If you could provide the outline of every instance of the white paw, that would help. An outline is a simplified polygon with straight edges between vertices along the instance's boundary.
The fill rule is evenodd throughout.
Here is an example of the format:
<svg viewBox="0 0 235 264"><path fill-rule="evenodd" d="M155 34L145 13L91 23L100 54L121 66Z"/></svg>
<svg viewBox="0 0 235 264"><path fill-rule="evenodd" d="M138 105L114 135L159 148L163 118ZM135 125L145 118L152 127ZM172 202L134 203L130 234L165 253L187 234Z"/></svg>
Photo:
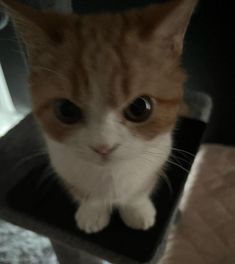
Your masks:
<svg viewBox="0 0 235 264"><path fill-rule="evenodd" d="M100 206L101 207L97 206L88 205L84 202L79 208L76 213L75 218L77 224L80 229L89 234L98 232L105 228L109 223L110 219L110 212L107 208Z"/></svg>
<svg viewBox="0 0 235 264"><path fill-rule="evenodd" d="M154 207L152 203L149 199L146 199L142 201L135 204L128 204L120 208L119 211L122 219L125 223L128 226L134 229L147 230L153 226L155 222L156 213L156 209Z"/></svg>

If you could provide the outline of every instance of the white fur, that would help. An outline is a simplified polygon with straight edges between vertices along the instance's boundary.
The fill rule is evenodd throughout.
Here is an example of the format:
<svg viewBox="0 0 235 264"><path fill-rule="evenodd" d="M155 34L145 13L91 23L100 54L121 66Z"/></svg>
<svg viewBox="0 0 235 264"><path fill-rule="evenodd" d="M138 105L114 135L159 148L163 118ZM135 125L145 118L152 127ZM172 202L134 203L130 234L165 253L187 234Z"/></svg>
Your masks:
<svg viewBox="0 0 235 264"><path fill-rule="evenodd" d="M109 207L108 207L104 204L99 204L99 206L93 203L88 201L89 202L81 203L79 209L75 215L75 219L79 225L80 228L88 233L93 233L97 232L101 230L108 225L109 221L110 221L111 211Z"/></svg>
<svg viewBox="0 0 235 264"><path fill-rule="evenodd" d="M153 226L155 222L156 212L154 206L148 196L147 195L145 196L141 196L137 198L133 201L126 204L125 204L119 208L120 214L124 222L130 227L135 229L139 229L146 230Z"/></svg>
<svg viewBox="0 0 235 264"><path fill-rule="evenodd" d="M150 141L146 141L139 136L134 136L130 132L119 120L114 112L94 113L88 117L89 122L77 131L63 143L59 143L47 138L48 148L52 164L59 176L72 186L73 186L87 195L80 201L81 205L76 215L76 219L79 227L88 233L100 231L109 223L111 208L115 206L120 208L121 215L126 224L134 228L147 229L154 224L155 214L155 210L149 199L150 194L144 190L145 183L152 182L154 175L157 174L167 159L171 148L171 137L170 133L163 134ZM111 146L119 143L119 147L112 153L106 162L96 153L90 148L101 144L107 144Z"/></svg>

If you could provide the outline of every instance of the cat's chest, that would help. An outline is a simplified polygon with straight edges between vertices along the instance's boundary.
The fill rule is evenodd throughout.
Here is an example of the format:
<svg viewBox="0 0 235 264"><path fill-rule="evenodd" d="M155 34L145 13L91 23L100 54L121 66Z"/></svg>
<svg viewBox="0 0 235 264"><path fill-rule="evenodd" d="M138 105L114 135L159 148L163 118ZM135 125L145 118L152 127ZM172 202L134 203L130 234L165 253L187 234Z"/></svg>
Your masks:
<svg viewBox="0 0 235 264"><path fill-rule="evenodd" d="M125 199L137 192L152 179L153 174L157 171L158 167L157 164L146 164L140 159L105 166L101 166L86 162L83 160L77 159L75 163L71 157L64 157L63 162L53 158L53 164L59 176L69 183L72 186L89 196L95 197L97 199L120 201L121 199Z"/></svg>

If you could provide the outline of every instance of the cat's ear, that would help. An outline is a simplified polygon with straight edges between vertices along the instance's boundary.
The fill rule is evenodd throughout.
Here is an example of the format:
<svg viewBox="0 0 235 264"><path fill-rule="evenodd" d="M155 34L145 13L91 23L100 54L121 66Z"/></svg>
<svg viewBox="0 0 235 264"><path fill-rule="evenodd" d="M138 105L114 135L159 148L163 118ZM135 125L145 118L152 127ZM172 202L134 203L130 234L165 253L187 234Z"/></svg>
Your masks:
<svg viewBox="0 0 235 264"><path fill-rule="evenodd" d="M142 36L149 38L154 38L156 41L164 43L164 45L169 46L175 53L181 54L183 47L183 43L185 34L192 15L195 8L197 4L198 0L169 0L165 3L153 5L142 10L142 14L139 13L139 20L141 23L140 27Z"/></svg>
<svg viewBox="0 0 235 264"><path fill-rule="evenodd" d="M12 19L18 32L22 38L27 50L30 56L34 53L46 48L53 40L56 41L59 39L58 34L58 29L60 26L60 15L58 15L51 13L42 12L25 5L13 0L0 0L0 2L3 6L8 14Z"/></svg>

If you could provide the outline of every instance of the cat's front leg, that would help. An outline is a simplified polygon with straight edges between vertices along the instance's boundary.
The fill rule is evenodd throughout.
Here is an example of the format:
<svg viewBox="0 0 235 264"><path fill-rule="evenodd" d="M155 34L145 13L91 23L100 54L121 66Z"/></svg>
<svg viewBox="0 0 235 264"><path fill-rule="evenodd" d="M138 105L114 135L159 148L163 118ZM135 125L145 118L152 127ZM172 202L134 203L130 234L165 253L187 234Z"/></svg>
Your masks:
<svg viewBox="0 0 235 264"><path fill-rule="evenodd" d="M89 234L90 233L95 233L100 231L106 227L109 223L111 214L111 207L109 207L103 203L98 203L94 201L86 201L82 202L75 215L75 219L77 224L80 229Z"/></svg>
<svg viewBox="0 0 235 264"><path fill-rule="evenodd" d="M156 210L152 202L149 197L145 196L147 197L140 197L134 200L131 200L127 202L120 205L119 206L119 212L122 219L126 225L134 229L145 230L147 230L153 226L155 222L156 214Z"/></svg>

